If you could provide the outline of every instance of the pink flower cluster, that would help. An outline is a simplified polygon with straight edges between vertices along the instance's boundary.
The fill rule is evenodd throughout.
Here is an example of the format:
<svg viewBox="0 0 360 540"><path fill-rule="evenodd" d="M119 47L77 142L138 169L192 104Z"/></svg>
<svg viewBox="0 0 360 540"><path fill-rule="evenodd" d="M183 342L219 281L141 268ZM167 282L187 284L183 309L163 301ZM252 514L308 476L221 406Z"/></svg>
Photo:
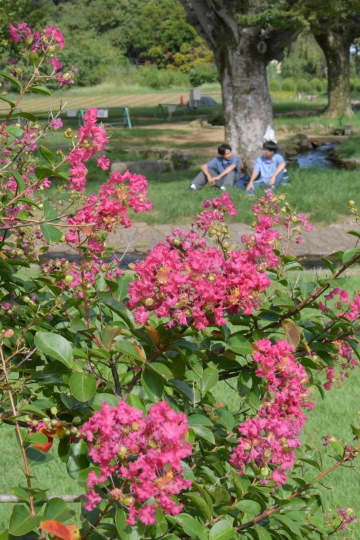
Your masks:
<svg viewBox="0 0 360 540"><path fill-rule="evenodd" d="M50 45L56 44L60 49L64 49L64 37L61 31L52 24L45 28L43 34L38 31L33 32L26 22L21 22L15 26L12 24L9 25L9 34L10 40L14 43L26 42L26 44L31 46L31 50L38 50L41 46L44 52L46 52Z"/></svg>
<svg viewBox="0 0 360 540"><path fill-rule="evenodd" d="M103 151L108 141L108 139L105 128L96 124L98 110L95 108L91 108L84 114L84 120L85 124L79 128L78 135L78 145L69 153L68 160L71 166L70 171L71 176L70 181L70 188L78 191L85 191L87 170L85 163L98 152Z"/></svg>
<svg viewBox="0 0 360 540"><path fill-rule="evenodd" d="M136 174L132 174L127 171L123 176L118 172L111 173L109 179L101 187L98 193L90 195L83 207L77 211L74 216L67 218L70 227L65 237L66 241L70 244L76 246L84 244L84 235L87 242L88 248L95 253L101 253L104 249L104 245L99 236L100 231L110 232L117 224L121 223L126 227L130 227L131 221L128 217L128 209L131 208L136 212L141 212L148 211L152 208L152 204L146 197L148 184L144 176ZM103 164L105 159L101 158Z"/></svg>
<svg viewBox="0 0 360 540"><path fill-rule="evenodd" d="M345 508L338 508L338 513L341 519L341 523L339 527L337 527L341 530L345 530L349 527L348 526L352 524L356 521L358 521L355 516L354 514L354 510L351 508L343 509Z"/></svg>
<svg viewBox="0 0 360 540"><path fill-rule="evenodd" d="M239 426L241 436L238 440L238 445L231 456L230 463L238 469L239 473L243 474L246 465L253 463L260 467L264 478L270 475L276 486L286 483L286 471L293 466L295 458L295 448L301 445L299 435L306 419L302 408L312 409L313 404L306 401L308 380L306 372L302 365L296 362L294 356L294 349L285 339L273 344L267 338L256 342L253 358L257 365L256 375L265 379L267 383L268 399L264 401L256 417L248 419Z"/></svg>
<svg viewBox="0 0 360 540"><path fill-rule="evenodd" d="M351 324L360 317L360 295L356 294L352 300L348 291L336 287L325 296L325 303L321 302L318 303L319 308L325 313L333 307L337 311L336 316L346 318ZM337 347L338 353L333 355L334 361L334 365L327 367L326 380L323 387L327 390L330 390L336 380L343 381L348 370L351 370L360 365L350 345L342 339L334 341L334 345ZM336 370L340 371L336 375Z"/></svg>
<svg viewBox="0 0 360 540"><path fill-rule="evenodd" d="M150 407L148 415L144 417L143 412L132 407L122 401L114 409L104 402L100 411L96 412L81 428L80 433L89 444L89 455L99 467L99 474L93 471L89 473L87 482L89 489L86 506L87 510L93 510L105 495L95 489L105 487L107 480L112 479L111 497L128 508L127 524L134 525L138 519L147 525L155 523L156 508L161 507L164 513L175 515L182 511L183 505L176 502L172 497L191 487L191 481L184 478L181 461L192 453L191 445L185 441L189 429L185 413L177 413L165 402L160 402Z"/></svg>
<svg viewBox="0 0 360 540"><path fill-rule="evenodd" d="M184 232L177 229L163 242L158 243L145 260L136 263L135 268L138 277L129 286L129 309L135 309L135 319L140 324L144 324L153 310L158 317L171 318L168 324L193 325L200 330L214 324L221 326L225 324L225 313L237 313L241 311L249 315L260 306L259 296L270 286L270 281L265 271L268 266L275 267L278 261L272 249L278 237L278 232L271 229L272 219L265 222L259 221L255 236L243 238L247 243L246 249L232 251L228 254L217 248L209 247L200 232L209 230L214 222L222 221L225 210L234 215L235 210L227 193L221 197L204 203L205 211L198 216L191 232Z"/></svg>
<svg viewBox="0 0 360 540"><path fill-rule="evenodd" d="M223 222L225 221L224 217L227 212L231 216L237 215L237 211L234 206L228 193L224 193L220 198L217 197L212 200L207 200L201 205L204 209L201 213L197 215L194 223L192 224L194 229L206 232L215 222Z"/></svg>

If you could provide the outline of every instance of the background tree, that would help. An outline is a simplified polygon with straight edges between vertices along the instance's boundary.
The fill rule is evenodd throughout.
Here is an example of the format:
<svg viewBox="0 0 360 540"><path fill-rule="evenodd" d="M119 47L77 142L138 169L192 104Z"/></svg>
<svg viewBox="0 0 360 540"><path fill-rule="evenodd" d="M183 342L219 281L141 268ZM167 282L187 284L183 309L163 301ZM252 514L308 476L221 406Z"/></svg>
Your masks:
<svg viewBox="0 0 360 540"><path fill-rule="evenodd" d="M300 5L300 10L309 24L314 35L326 58L328 82L328 105L325 113L331 117L344 115L348 117L352 115L350 88L350 47L355 38L360 36L360 0L348 0L344 2L340 0L307 0Z"/></svg>
<svg viewBox="0 0 360 540"><path fill-rule="evenodd" d="M300 26L298 18L290 9L298 3L291 0L286 2L282 0L261 2L257 0L231 0L225 3L219 0L181 0L186 10L188 19L205 39L213 52L220 75L225 119L225 138L242 157L245 168L251 169L254 158L259 151L267 125L272 125L272 104L267 79L266 67L272 59L281 59L285 48L298 34Z"/></svg>
<svg viewBox="0 0 360 540"><path fill-rule="evenodd" d="M128 46L127 56L140 63L147 61L155 64L159 67L176 67L184 71L189 71L194 65L212 62L212 56L203 39L200 38L193 26L187 23L185 11L182 5L176 0L149 0L142 3L141 10L130 35Z"/></svg>

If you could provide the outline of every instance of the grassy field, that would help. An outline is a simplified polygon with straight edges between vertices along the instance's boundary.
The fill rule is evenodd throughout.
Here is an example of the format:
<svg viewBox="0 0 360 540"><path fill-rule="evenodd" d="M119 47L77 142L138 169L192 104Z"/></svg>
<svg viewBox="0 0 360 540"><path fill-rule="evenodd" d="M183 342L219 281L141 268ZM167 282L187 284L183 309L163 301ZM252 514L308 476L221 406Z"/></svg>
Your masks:
<svg viewBox="0 0 360 540"><path fill-rule="evenodd" d="M188 122L181 119L170 123L166 122L149 125L142 123L143 108L134 117L139 123L132 129L109 127L110 143L108 157L113 161L132 161L140 158L134 153L140 148L170 148L191 153L192 167L187 170L179 170L163 174L147 174L149 185L149 196L153 203L153 211L148 214L138 214L134 219L151 223L187 223L197 212L202 201L218 193L217 188L207 187L200 191L190 193L189 186L192 178L197 174L200 164L206 162L216 151L217 142L222 140L222 128L190 128ZM359 203L358 170L334 169L326 170L293 168L289 170L290 183L280 187L279 191L287 194L288 201L300 212L308 213L314 223L329 223L337 221L348 215L348 201L352 199ZM249 223L253 220L251 210L253 200L237 189L233 188L229 191L239 213L234 221ZM93 193L106 179L107 175L90 162L87 191ZM49 141L49 146L54 149L61 147L64 151L69 144L61 132L56 132ZM356 149L356 143L350 139L347 143L352 149ZM360 122L360 113L355 118ZM72 123L68 122L64 127L68 127Z"/></svg>
<svg viewBox="0 0 360 540"><path fill-rule="evenodd" d="M360 382L360 368L357 368L343 383L326 394L323 400L317 391L311 396L315 403L314 410L309 413L307 423L302 436L304 443L309 442L322 453L322 436L330 434L351 444L353 439L350 427L351 423L357 424L360 420L360 407L357 399ZM335 511L339 507L352 507L360 518L360 501L358 494L360 487L360 463L358 459L354 468L341 468L326 479L321 487L322 495L328 511ZM46 467L32 465L33 485L49 488L49 494L77 494L83 492L82 488L72 481L67 475L65 465L57 458L55 445L48 454L49 460ZM0 477L0 493L9 493L9 486L25 485L25 479L22 471L20 454L13 429L2 425L2 442L3 450L0 456L0 469L3 473ZM239 398L237 392L221 381L215 390L216 398L236 412L239 405ZM348 275L346 288L352 291L360 289L360 278L356 267ZM3 503L0 507L0 533L5 524L12 510L12 505ZM347 534L340 533L334 538L360 538L360 524L356 524ZM306 271L303 279L309 281L314 279L314 271ZM329 466L334 462L328 457L324 462L324 467ZM77 513L78 505L74 504L70 507ZM325 278L326 272L320 271L321 277Z"/></svg>

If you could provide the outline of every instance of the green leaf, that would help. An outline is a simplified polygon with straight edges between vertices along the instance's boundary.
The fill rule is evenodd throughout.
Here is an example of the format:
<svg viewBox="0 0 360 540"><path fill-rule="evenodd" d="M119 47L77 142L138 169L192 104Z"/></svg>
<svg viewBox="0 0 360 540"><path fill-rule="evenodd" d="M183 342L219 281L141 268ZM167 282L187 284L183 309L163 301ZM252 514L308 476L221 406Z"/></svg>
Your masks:
<svg viewBox="0 0 360 540"><path fill-rule="evenodd" d="M69 379L69 384L70 390L72 394L78 401L83 402L89 401L96 393L96 380L94 376L88 373L73 373Z"/></svg>
<svg viewBox="0 0 360 540"><path fill-rule="evenodd" d="M15 178L18 188L18 193L22 193L25 189L25 182L21 174L17 171L15 171L13 170L8 172Z"/></svg>
<svg viewBox="0 0 360 540"><path fill-rule="evenodd" d="M255 530L257 534L259 540L272 540L272 536L271 535L264 527L257 525L255 528Z"/></svg>
<svg viewBox="0 0 360 540"><path fill-rule="evenodd" d="M115 516L115 525L119 536L117 537L123 540L140 540L140 536L135 527L127 525L126 522L127 516L124 510L117 508Z"/></svg>
<svg viewBox="0 0 360 540"><path fill-rule="evenodd" d="M277 515L273 517L284 526L286 530L288 530L297 535L301 538L301 531L299 527L298 523L295 522L288 517L283 515Z"/></svg>
<svg viewBox="0 0 360 540"><path fill-rule="evenodd" d="M20 413L32 413L32 414L42 418L42 417L46 416L45 412L41 409L31 404L26 404L22 406L20 410Z"/></svg>
<svg viewBox="0 0 360 540"><path fill-rule="evenodd" d="M2 71L1 73L0 71L0 76L1 76L5 78L17 87L20 91L22 90L22 86L18 80L12 75L6 72Z"/></svg>
<svg viewBox="0 0 360 540"><path fill-rule="evenodd" d="M28 508L25 505L19 504L14 506L14 508L10 518L9 531L13 536L22 536L28 533L38 526L40 521L40 516L32 516L29 512Z"/></svg>
<svg viewBox="0 0 360 540"><path fill-rule="evenodd" d="M51 90L46 87L42 85L35 85L30 88L30 92L43 94L51 96L52 94Z"/></svg>
<svg viewBox="0 0 360 540"><path fill-rule="evenodd" d="M342 260L343 264L346 264L357 255L360 255L360 249L354 248L345 251L342 256Z"/></svg>
<svg viewBox="0 0 360 540"><path fill-rule="evenodd" d="M73 352L70 342L60 335L49 332L37 332L34 341L35 346L44 354L61 362L68 368L78 370L78 366L73 359Z"/></svg>
<svg viewBox="0 0 360 540"><path fill-rule="evenodd" d="M14 125L13 125L6 127L6 131L11 135L16 138L22 138L24 134L24 132L21 128Z"/></svg>
<svg viewBox="0 0 360 540"><path fill-rule="evenodd" d="M214 368L206 368L203 373L202 380L202 392L205 394L212 388L217 384L219 377L218 370Z"/></svg>
<svg viewBox="0 0 360 540"><path fill-rule="evenodd" d="M56 243L60 242L63 237L63 232L55 226L48 224L44 223L40 225L40 227L41 231L45 238L49 243Z"/></svg>
<svg viewBox="0 0 360 540"><path fill-rule="evenodd" d="M49 441L48 440L47 436L42 433L33 433L28 436L27 441L31 444L45 444Z"/></svg>
<svg viewBox="0 0 360 540"><path fill-rule="evenodd" d="M148 395L153 401L157 401L161 399L163 393L164 385L163 379L156 373L152 371L147 367L146 367L142 375L142 382L144 389Z"/></svg>
<svg viewBox="0 0 360 540"><path fill-rule="evenodd" d="M113 395L115 394L100 393L96 393L96 394L93 401L91 405L93 409L97 410L101 410L102 403L106 402L107 403L112 407L116 407L121 399L120 397Z"/></svg>
<svg viewBox="0 0 360 540"><path fill-rule="evenodd" d="M234 537L235 532L233 528L231 523L226 519L222 519L213 525L210 531L209 540L228 540Z"/></svg>
<svg viewBox="0 0 360 540"><path fill-rule="evenodd" d="M31 121L35 122L37 120L36 116L28 112L18 111L19 112L14 112L13 115L15 117L20 117L25 119Z"/></svg>
<svg viewBox="0 0 360 540"><path fill-rule="evenodd" d="M5 102L9 104L12 109L14 108L16 104L14 102L3 96L0 96L0 100Z"/></svg>
<svg viewBox="0 0 360 540"><path fill-rule="evenodd" d="M173 375L170 369L164 364L160 362L153 362L150 364L148 364L149 369L153 370L154 371L164 379L167 381L173 377Z"/></svg>
<svg viewBox="0 0 360 540"><path fill-rule="evenodd" d="M204 498L197 493L193 492L185 492L184 496L190 503L196 514L196 509L205 522L212 518L212 507L209 506Z"/></svg>
<svg viewBox="0 0 360 540"><path fill-rule="evenodd" d="M230 349L237 354L243 355L250 354L253 352L252 346L250 342L244 337L242 333L235 333L230 336L229 343Z"/></svg>
<svg viewBox="0 0 360 540"><path fill-rule="evenodd" d="M185 513L181 513L183 514L177 515L175 519L182 527L184 531L190 538L194 539L207 540L208 538L207 532L204 530L199 522L191 516Z"/></svg>
<svg viewBox="0 0 360 540"><path fill-rule="evenodd" d="M74 479L78 479L81 471L89 467L89 465L87 444L82 440L70 445L70 450L69 457L67 463L67 470L70 477Z"/></svg>
<svg viewBox="0 0 360 540"><path fill-rule="evenodd" d="M192 429L196 434L199 437L205 440L211 444L215 444L215 440L214 435L207 427L201 426L193 426Z"/></svg>
<svg viewBox="0 0 360 540"><path fill-rule="evenodd" d="M195 414L188 417L188 422L191 427L196 426L205 426L212 427L213 425L212 421L206 416L204 415L199 414Z"/></svg>
<svg viewBox="0 0 360 540"><path fill-rule="evenodd" d="M127 339L116 339L112 345L112 349L122 353L126 356L131 358L138 363L143 363L144 359L141 355L139 351L132 342Z"/></svg>
<svg viewBox="0 0 360 540"><path fill-rule="evenodd" d="M177 389L184 395L192 402L194 401L194 397L192 389L190 388L188 384L181 380L177 379L172 379L168 382Z"/></svg>
<svg viewBox="0 0 360 540"><path fill-rule="evenodd" d="M47 167L36 167L35 170L35 174L37 178L41 180L45 178L52 177L54 176L54 174L53 170Z"/></svg>
<svg viewBox="0 0 360 540"><path fill-rule="evenodd" d="M134 279L134 275L132 274L126 273L121 276L118 281L117 297L120 302L126 299L128 295L128 291L129 285Z"/></svg>
<svg viewBox="0 0 360 540"><path fill-rule="evenodd" d="M218 416L217 422L222 425L230 432L232 431L236 423L236 421L233 415L229 410L222 408L218 409L217 409L216 413Z"/></svg>
<svg viewBox="0 0 360 540"><path fill-rule="evenodd" d="M44 146L40 146L39 149L39 151L42 157L52 166L55 164L56 160L56 158L53 152L46 147Z"/></svg>
<svg viewBox="0 0 360 540"><path fill-rule="evenodd" d="M242 512L244 513L243 521L247 521L252 519L260 513L261 509L261 507L259 503L255 501L248 499L244 499L246 500L242 500L236 504L236 508Z"/></svg>
<svg viewBox="0 0 360 540"><path fill-rule="evenodd" d="M46 521L47 520L54 520L62 522L66 521L71 515L70 511L65 503L62 499L58 498L52 498L47 504L45 508L44 514L42 519Z"/></svg>

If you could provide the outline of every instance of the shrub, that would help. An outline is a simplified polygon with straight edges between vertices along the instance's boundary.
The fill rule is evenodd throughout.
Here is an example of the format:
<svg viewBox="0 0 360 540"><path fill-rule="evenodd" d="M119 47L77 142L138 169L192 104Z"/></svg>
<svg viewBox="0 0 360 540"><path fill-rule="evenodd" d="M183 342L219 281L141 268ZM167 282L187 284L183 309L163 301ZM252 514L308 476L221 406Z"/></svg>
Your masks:
<svg viewBox="0 0 360 540"><path fill-rule="evenodd" d="M281 90L281 83L278 79L274 79L270 81L269 85L270 89L272 92L276 92Z"/></svg>
<svg viewBox="0 0 360 540"><path fill-rule="evenodd" d="M352 92L360 93L360 78L354 78L350 80L350 88Z"/></svg>
<svg viewBox="0 0 360 540"><path fill-rule="evenodd" d="M312 91L312 87L311 82L305 79L298 79L296 82L296 87L298 92L302 92L309 93Z"/></svg>
<svg viewBox="0 0 360 540"><path fill-rule="evenodd" d="M296 92L296 84L293 78L289 77L282 80L282 90L290 92Z"/></svg>
<svg viewBox="0 0 360 540"><path fill-rule="evenodd" d="M317 78L313 78L310 82L312 91L316 92L317 93L322 93L325 91L327 84L326 80Z"/></svg>
<svg viewBox="0 0 360 540"><path fill-rule="evenodd" d="M217 68L211 64L206 65L201 65L197 67L190 70L189 74L189 78L190 82L193 87L201 86L202 84L211 83L217 82L219 80L219 76Z"/></svg>
<svg viewBox="0 0 360 540"><path fill-rule="evenodd" d="M139 68L136 77L137 81L140 86L156 89L184 86L189 86L189 78L186 74L176 70L168 69L161 70L155 66L149 65L151 66L143 66Z"/></svg>

